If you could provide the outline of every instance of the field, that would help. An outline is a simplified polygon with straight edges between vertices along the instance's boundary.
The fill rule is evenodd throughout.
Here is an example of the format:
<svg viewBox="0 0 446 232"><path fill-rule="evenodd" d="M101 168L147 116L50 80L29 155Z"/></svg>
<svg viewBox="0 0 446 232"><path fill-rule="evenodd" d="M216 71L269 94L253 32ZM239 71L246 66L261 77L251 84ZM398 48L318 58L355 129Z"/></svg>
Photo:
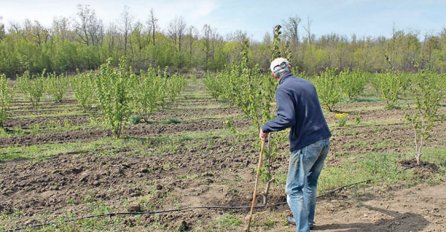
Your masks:
<svg viewBox="0 0 446 232"><path fill-rule="evenodd" d="M243 231L247 209L186 209L192 206L248 206L251 199L259 149L258 132L237 108L213 99L201 79L189 80L184 90L173 103L152 115L147 123L126 126L120 139L113 138L97 108L85 113L77 104L72 92L58 104L46 98L38 110L32 109L31 104L21 95L16 95L11 106L11 115L5 123L7 130L0 135L0 232L28 227L23 230L52 231ZM406 111L402 109L386 109L385 103L372 93L364 94L355 101L339 103L336 110L348 113L346 124L341 126L335 113L324 112L332 131L331 150L320 180L319 190L321 195L317 211L316 231L442 231L446 226L446 121L441 119L434 128L425 148L421 166L415 166L413 132L404 119ZM267 200L273 207L257 209L251 231L294 231L293 227L287 224L288 207L284 203L284 186L288 164L288 143L284 139L280 144L278 154L272 162L273 183ZM113 212L148 212L140 215L114 215L82 218L91 215L109 214ZM440 114L446 114L446 106L444 100L439 110ZM154 212L181 208L186 210L170 212ZM31 225L51 224L31 229Z"/></svg>

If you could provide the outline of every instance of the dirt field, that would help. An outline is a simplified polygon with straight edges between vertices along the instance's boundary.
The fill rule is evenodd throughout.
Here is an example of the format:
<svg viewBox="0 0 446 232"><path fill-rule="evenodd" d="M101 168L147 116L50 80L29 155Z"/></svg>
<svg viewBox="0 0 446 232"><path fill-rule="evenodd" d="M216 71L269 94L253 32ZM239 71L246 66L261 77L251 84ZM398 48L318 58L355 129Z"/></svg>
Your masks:
<svg viewBox="0 0 446 232"><path fill-rule="evenodd" d="M6 122L8 132L0 137L0 191L0 231L55 221L57 225L39 228L45 231L243 231L247 210L207 210L203 209L152 215L106 217L65 222L76 217L113 212L148 211L207 205L232 206L249 205L253 186L259 145L256 128L252 128L237 109L211 99L207 94L202 83L190 84L176 103L153 115L150 122L128 126L124 132L124 139L116 141L98 118L98 111L82 112L71 98L58 105L47 101L37 113L24 100L16 100L12 113L13 117ZM342 103L337 109L351 113L346 127L337 127L335 116L327 111L326 115L333 133L331 150L321 182L321 193L359 180L372 179L369 183L342 189L320 199L318 207L316 231L446 231L446 184L444 176L446 168L446 123L442 120L434 130L426 152L427 164L415 168L407 159L412 157L412 130L403 122L405 110L385 110L382 101ZM293 231L293 227L286 224L286 217L289 213L288 207L284 205L257 210L251 231ZM285 201L283 187L288 159L287 140L279 144L279 152L272 164L274 181L269 197L269 203L280 203ZM364 178L349 172L349 165L364 167ZM381 157L392 157L383 164L396 166L379 167ZM386 167L391 167L393 173L386 176ZM351 181L341 175L352 176ZM440 112L446 112L444 105Z"/></svg>

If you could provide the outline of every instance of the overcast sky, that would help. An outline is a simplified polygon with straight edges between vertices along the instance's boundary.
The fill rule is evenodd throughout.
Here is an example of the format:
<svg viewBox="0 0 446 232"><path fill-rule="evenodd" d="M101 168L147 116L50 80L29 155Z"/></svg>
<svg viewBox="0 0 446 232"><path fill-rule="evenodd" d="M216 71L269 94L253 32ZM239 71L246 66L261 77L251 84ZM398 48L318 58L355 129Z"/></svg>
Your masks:
<svg viewBox="0 0 446 232"><path fill-rule="evenodd" d="M421 38L427 33L439 34L446 26L446 0L297 0L293 1L265 0L159 0L54 0L0 0L0 13L1 21L8 28L9 22L23 23L25 19L36 20L46 26L50 26L53 18L62 16L75 19L78 4L86 4L96 11L97 16L106 24L117 23L124 6L128 6L131 14L135 19L143 22L147 20L150 9L153 9L161 27L165 29L170 21L177 16L182 16L188 25L192 25L200 29L206 23L217 29L220 34L225 35L236 30L245 31L252 39L261 40L266 32L272 31L273 26L281 23L290 16L299 16L302 20L301 25L306 24L308 17L311 22L311 31L317 36L333 33L348 36L355 34L359 37L370 36L391 36L393 25L397 29L412 32L419 33Z"/></svg>

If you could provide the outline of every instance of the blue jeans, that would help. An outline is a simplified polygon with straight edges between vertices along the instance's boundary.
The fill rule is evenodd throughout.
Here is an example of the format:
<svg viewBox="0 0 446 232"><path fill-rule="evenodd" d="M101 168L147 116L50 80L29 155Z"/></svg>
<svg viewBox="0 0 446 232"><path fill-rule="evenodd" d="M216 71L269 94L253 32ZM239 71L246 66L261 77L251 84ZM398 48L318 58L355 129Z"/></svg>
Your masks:
<svg viewBox="0 0 446 232"><path fill-rule="evenodd" d="M314 224L314 217L316 205L316 201L317 183L322 169L324 165L324 161L329 151L330 142L328 138L314 143L292 153L290 159L286 186L287 202L291 210L296 222L296 232L306 232L310 231L310 227Z"/></svg>

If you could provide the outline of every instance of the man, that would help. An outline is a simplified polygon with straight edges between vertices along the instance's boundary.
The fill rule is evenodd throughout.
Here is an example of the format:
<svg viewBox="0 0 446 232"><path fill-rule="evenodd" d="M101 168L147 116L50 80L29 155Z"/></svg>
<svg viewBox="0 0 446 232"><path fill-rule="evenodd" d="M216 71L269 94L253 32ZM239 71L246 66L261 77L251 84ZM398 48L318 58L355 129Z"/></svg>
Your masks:
<svg viewBox="0 0 446 232"><path fill-rule="evenodd" d="M316 201L317 182L330 146L329 139L331 135L320 105L315 87L311 82L294 76L290 71L291 66L285 58L276 58L270 65L273 77L279 81L279 85L276 91L277 117L263 125L260 129L259 136L261 140L266 141L268 137L268 133L283 130L287 128L291 128L289 136L291 154L285 191L287 195L287 202L291 210L294 217L288 217L288 221L296 225L296 231L301 232L307 232L313 227Z"/></svg>

